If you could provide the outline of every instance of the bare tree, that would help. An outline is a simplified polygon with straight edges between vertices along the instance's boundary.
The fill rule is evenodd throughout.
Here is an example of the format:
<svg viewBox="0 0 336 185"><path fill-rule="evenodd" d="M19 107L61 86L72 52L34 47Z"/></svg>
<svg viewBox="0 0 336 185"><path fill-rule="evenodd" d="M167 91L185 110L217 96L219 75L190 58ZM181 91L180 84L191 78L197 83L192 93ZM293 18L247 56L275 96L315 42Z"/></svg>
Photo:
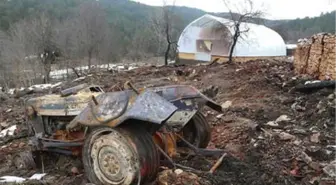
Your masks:
<svg viewBox="0 0 336 185"><path fill-rule="evenodd" d="M174 38L174 34L176 34L176 30L174 22L175 22L177 18L174 14L175 0L171 6L168 6L166 1L164 0L163 2L163 6L159 15L156 15L152 16L152 24L154 28L154 34L155 32L158 37L160 42L163 36L165 39L166 44L166 48L164 53L164 57L165 65L168 65L168 61L170 53L174 53L174 55L176 55L177 45L177 41L175 36Z"/></svg>
<svg viewBox="0 0 336 185"><path fill-rule="evenodd" d="M77 59L81 58L81 56L78 51L80 46L76 39L77 37L77 32L76 34L77 29L73 23L73 19L68 18L70 19L67 19L62 22L57 22L57 24L55 27L55 31L54 42L57 48L59 49L61 57L62 60L65 65L66 71L67 79L69 76L69 69L70 69L75 73L77 77L80 77L80 73L74 68L78 65L77 60Z"/></svg>
<svg viewBox="0 0 336 185"><path fill-rule="evenodd" d="M56 47L54 42L54 24L52 20L45 14L42 14L42 15L37 18L36 18L31 21L29 21L29 26L27 26L28 30L28 40L30 41L31 45L32 51L34 54L39 56L40 62L43 66L44 70L44 83L48 83L50 79L51 65L55 62L56 58L55 54L57 53Z"/></svg>
<svg viewBox="0 0 336 185"><path fill-rule="evenodd" d="M99 46L99 51L98 56L99 60L109 63L111 62L113 63L117 61L118 61L121 56L120 51L121 53L121 49L120 45L117 45L120 43L118 35L114 32L113 28L109 28L107 29L104 41Z"/></svg>
<svg viewBox="0 0 336 185"><path fill-rule="evenodd" d="M26 19L20 21L12 25L11 26L8 33L8 39L6 42L6 47L2 51L2 58L11 63L11 67L8 72L12 72L12 78L16 81L15 84L21 84L26 86L31 84L32 77L37 77L37 74L39 74L38 69L42 69L42 75L43 73L45 83L49 82L49 76L51 69L51 65L55 60L55 49L52 38L53 38L53 23L44 13L38 17L30 20ZM37 61L40 65L35 65Z"/></svg>
<svg viewBox="0 0 336 185"><path fill-rule="evenodd" d="M30 85L31 76L25 74L30 71L30 68L35 68L30 62L30 58L34 55L32 51L33 51L32 43L27 39L29 38L28 33L28 29L27 29L29 25L27 21L20 21L10 27L9 33L6 39L2 39L2 41L6 47L2 47L2 58L4 67L6 71L4 73L7 79L8 83L12 83L16 86L25 86Z"/></svg>
<svg viewBox="0 0 336 185"><path fill-rule="evenodd" d="M100 51L99 49L101 44L104 44L106 41L108 29L108 23L106 19L106 16L102 7L100 6L99 1L89 1L91 2L86 2L80 5L79 10L78 16L74 19L74 23L76 28L77 38L76 38L78 45L79 49L83 52L84 56L88 57L88 67L90 68L92 64L92 58L98 56Z"/></svg>
<svg viewBox="0 0 336 185"><path fill-rule="evenodd" d="M228 0L223 0L223 1L225 5L228 9L231 17L233 29L234 29L234 33L232 37L232 44L230 48L229 57L229 63L232 63L232 58L235 47L239 38L244 34L248 32L249 32L249 28L246 28L242 27L242 23L245 22L250 22L259 21L262 16L263 16L264 12L255 8L252 0L244 0L244 3L241 3L242 6L237 7L239 6L232 4L230 4Z"/></svg>
<svg viewBox="0 0 336 185"><path fill-rule="evenodd" d="M151 18L151 28L152 32L154 35L154 39L152 43L155 44L156 50L157 51L155 51L158 56L162 56L162 54L164 54L167 47L166 46L166 40L165 29L163 28L164 22L162 17L162 13L161 11L159 12L154 12L154 13Z"/></svg>
<svg viewBox="0 0 336 185"><path fill-rule="evenodd" d="M8 60L7 55L7 51L11 51L7 49L9 48L11 43L7 34L1 31L0 32L0 77L1 81L0 82L0 86L8 88L10 85L12 81L11 78L11 61Z"/></svg>

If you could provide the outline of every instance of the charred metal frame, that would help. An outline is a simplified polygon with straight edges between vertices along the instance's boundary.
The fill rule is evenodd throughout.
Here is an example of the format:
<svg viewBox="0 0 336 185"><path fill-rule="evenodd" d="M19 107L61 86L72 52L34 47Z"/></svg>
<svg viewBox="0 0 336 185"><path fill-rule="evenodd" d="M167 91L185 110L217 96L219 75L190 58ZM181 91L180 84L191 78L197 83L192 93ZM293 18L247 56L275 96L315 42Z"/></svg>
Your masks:
<svg viewBox="0 0 336 185"><path fill-rule="evenodd" d="M83 91L88 98L91 98L86 107L82 110L78 109L79 114L72 117L68 115L72 120L67 126L67 131L81 126L87 127L98 126L103 126L116 127L130 120L139 120L143 122L151 123L150 129L150 133L161 132L161 137L167 137L171 138L170 143L175 141L171 136L171 132L177 132L184 127L200 108L206 105L217 111L221 112L221 106L210 99L191 86L183 85L166 86L135 90L134 87L130 90L108 93L104 93L100 87L94 86L81 85L61 91L61 98L70 98L74 103L77 97L68 97ZM44 104L37 99L28 102L27 107L31 107L34 111L28 113L28 121L33 127L35 134L32 143L36 150L55 152L68 155L79 155L77 148L82 147L85 137L72 140L67 141L47 138L44 134L52 135L52 131L46 130L51 121L49 117L58 117L51 114L41 115L38 107L33 107L37 102L39 105ZM177 129L173 131L161 130L163 125L170 127ZM89 92L99 92L93 99ZM170 154L174 153L171 148L164 151ZM57 98L54 105L49 105L49 108L57 107ZM50 111L44 111L49 113Z"/></svg>

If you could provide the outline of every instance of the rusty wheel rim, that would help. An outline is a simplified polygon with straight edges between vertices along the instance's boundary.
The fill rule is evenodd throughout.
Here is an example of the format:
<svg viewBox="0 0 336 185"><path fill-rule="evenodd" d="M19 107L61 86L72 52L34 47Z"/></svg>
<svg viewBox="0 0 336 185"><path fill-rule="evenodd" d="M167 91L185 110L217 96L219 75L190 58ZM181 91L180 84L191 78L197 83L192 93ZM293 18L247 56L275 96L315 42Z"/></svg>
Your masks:
<svg viewBox="0 0 336 185"><path fill-rule="evenodd" d="M122 166L126 164L121 164L121 162L119 161L117 156L119 156L121 155L117 152L114 151L117 149L109 146L105 146L101 148L98 155L98 161L100 169L103 173L106 176L110 179L112 178L116 180L117 181L121 181L123 180L122 176L119 174L123 173L121 167ZM121 177L122 178L117 179L115 179L119 177Z"/></svg>
<svg viewBox="0 0 336 185"><path fill-rule="evenodd" d="M131 184L134 178L137 177L139 166L139 162L135 153L127 139L122 136L116 131L112 131L109 135L103 135L97 138L92 144L91 153L91 157L93 165L93 169L95 173L99 180L105 184L124 185Z"/></svg>

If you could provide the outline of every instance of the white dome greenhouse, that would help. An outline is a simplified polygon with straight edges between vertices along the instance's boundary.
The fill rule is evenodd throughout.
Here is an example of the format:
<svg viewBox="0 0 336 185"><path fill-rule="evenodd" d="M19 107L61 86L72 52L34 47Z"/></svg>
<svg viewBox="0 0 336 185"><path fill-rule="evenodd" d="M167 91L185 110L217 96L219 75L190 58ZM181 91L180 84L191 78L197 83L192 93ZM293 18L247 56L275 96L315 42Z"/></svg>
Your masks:
<svg viewBox="0 0 336 185"><path fill-rule="evenodd" d="M226 57L229 55L230 47L232 43L232 36L234 33L234 25L231 20L206 14L190 23L183 31L178 41L179 57L181 59L185 59L205 61L211 61L217 58ZM233 56L236 57L251 57L286 56L286 46L284 41L278 33L271 29L264 26L250 23L241 23L240 27L240 31L249 30L244 32L238 40L234 49Z"/></svg>

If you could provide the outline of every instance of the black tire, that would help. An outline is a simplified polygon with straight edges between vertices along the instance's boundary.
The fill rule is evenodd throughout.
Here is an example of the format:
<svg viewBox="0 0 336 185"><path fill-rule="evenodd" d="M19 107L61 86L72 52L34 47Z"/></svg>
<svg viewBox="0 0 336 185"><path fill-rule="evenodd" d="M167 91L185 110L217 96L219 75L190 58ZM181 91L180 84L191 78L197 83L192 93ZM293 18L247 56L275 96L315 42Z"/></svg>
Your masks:
<svg viewBox="0 0 336 185"><path fill-rule="evenodd" d="M195 146L199 148L206 148L208 145L210 141L211 137L211 130L210 126L205 117L201 112L197 112L191 120L186 124L182 130L183 135L184 136L182 137ZM180 141L179 143L178 141L178 146L187 146L182 142L184 141Z"/></svg>
<svg viewBox="0 0 336 185"><path fill-rule="evenodd" d="M136 123L132 123L134 124L123 125L120 127L123 134L127 135L135 144L139 156L141 156L140 161L140 163L143 169L147 171L146 175L143 174L144 177L141 178L142 182L151 182L156 179L157 174L160 166L160 155L158 150L151 135L144 129Z"/></svg>
<svg viewBox="0 0 336 185"><path fill-rule="evenodd" d="M115 179L108 178L109 176L102 172L108 172L101 169L105 167L103 167L100 162L99 153L105 145L105 144L100 148L98 153L96 159L93 159L92 152L97 153L93 149L93 144L100 143L97 141L109 137L108 139L118 143L122 146L123 151L129 151L127 152L119 153L120 155L115 155L117 159L123 166L129 168L129 171L134 171L130 177L128 174L126 181L118 183L116 184L123 185L128 185L132 183L137 180L140 172L141 172L141 182L147 182L153 180L156 176L159 165L159 155L154 143L150 135L144 130L131 125L127 125L119 128L98 128L90 133L87 137L84 144L83 151L83 159L84 169L86 174L89 181L97 185L109 184L109 180L113 181ZM118 158L125 153L130 154L128 159L123 158ZM98 160L99 163L94 163L94 160ZM129 153L131 150L133 154ZM118 154L117 150L113 150L116 151Z"/></svg>

